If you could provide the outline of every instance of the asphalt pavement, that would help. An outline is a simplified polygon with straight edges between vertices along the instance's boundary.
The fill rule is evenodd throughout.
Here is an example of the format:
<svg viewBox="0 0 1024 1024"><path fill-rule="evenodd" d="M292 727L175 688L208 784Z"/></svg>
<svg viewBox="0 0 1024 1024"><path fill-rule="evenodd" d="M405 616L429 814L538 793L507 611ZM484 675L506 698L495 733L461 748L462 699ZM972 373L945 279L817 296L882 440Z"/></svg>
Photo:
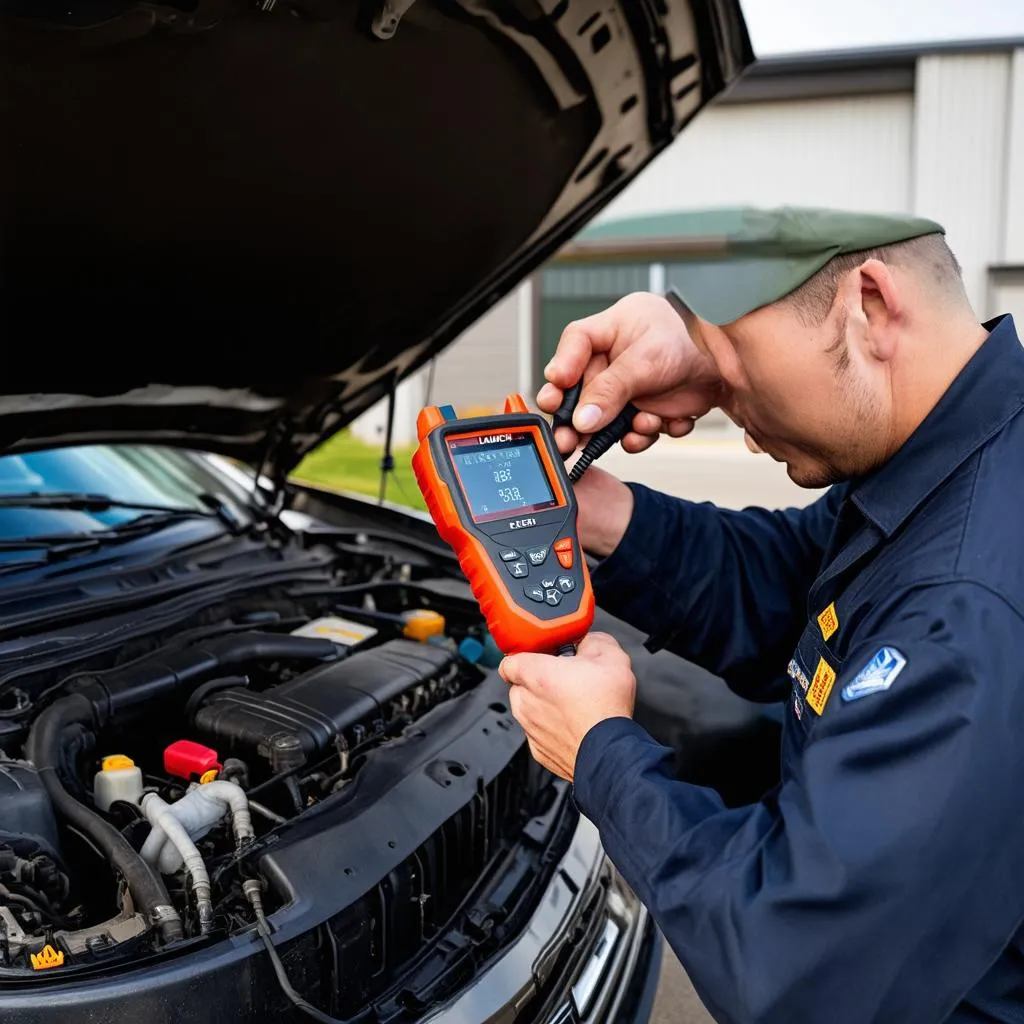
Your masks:
<svg viewBox="0 0 1024 1024"><path fill-rule="evenodd" d="M601 459L600 466L624 480L643 484L662 491L697 501L709 501L726 508L741 508L753 505L771 508L804 506L822 493L799 488L789 480L784 467L765 455L752 455L739 438L711 438L662 439L653 448L639 456L626 455L618 446ZM681 965L666 945L660 985L651 1024L708 1024L714 1020L703 1007Z"/></svg>

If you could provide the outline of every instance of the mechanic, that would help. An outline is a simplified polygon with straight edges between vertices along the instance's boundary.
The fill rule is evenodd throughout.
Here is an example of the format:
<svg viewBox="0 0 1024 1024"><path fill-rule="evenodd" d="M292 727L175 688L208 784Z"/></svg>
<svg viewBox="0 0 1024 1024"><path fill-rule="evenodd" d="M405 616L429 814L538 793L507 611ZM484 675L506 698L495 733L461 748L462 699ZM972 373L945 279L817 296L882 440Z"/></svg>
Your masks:
<svg viewBox="0 0 1024 1024"><path fill-rule="evenodd" d="M863 1024L1024 1020L1024 532L1024 351L1010 315L979 325L940 225L922 219L787 209L747 213L720 259L680 266L682 309L655 295L635 294L564 331L537 402L550 412L582 374L586 383L571 429L560 430L563 452L609 421L631 399L640 410L623 447L638 453L664 433L682 437L697 417L717 405L744 429L748 444L782 462L797 485L830 488L806 509L733 511L679 500L592 469L577 486L582 543L600 561L593 582L601 606L650 635L648 647L669 649L717 674L745 699L785 703L781 783L754 806L727 809L716 792L673 779L671 754L631 720L636 685L628 657L609 635L590 635L574 659L523 654L502 662L512 707L539 762L573 783L578 807L598 828L611 860L645 902L714 1018L723 1022Z"/></svg>

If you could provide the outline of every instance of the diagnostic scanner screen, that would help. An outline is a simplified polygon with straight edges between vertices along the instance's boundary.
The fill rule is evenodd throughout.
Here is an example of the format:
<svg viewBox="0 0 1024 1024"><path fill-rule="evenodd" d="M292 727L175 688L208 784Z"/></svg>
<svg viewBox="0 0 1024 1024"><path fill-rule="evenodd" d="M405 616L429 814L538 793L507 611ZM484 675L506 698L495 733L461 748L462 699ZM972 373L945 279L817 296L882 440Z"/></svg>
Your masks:
<svg viewBox="0 0 1024 1024"><path fill-rule="evenodd" d="M449 451L469 504L474 521L485 522L518 513L539 511L558 505L531 432L476 436L449 441Z"/></svg>

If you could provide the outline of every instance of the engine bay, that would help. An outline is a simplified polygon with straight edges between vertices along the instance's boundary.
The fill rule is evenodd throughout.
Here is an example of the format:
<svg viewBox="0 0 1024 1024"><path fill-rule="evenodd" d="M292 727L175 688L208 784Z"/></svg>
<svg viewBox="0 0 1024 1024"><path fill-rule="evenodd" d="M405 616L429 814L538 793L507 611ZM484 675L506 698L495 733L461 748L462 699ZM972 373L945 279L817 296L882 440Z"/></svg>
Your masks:
<svg viewBox="0 0 1024 1024"><path fill-rule="evenodd" d="M351 530L340 536L294 536L247 557L276 565L274 583L219 588L205 600L200 579L185 599L155 600L115 619L70 616L63 636L45 631L0 647L0 980L129 964L182 944L216 941L251 928L287 899L266 883L258 857L301 818L337 803L358 786L362 769L380 752L409 740L426 715L469 698L491 674L501 657L456 569L419 542ZM524 791L521 817L537 813Z"/></svg>

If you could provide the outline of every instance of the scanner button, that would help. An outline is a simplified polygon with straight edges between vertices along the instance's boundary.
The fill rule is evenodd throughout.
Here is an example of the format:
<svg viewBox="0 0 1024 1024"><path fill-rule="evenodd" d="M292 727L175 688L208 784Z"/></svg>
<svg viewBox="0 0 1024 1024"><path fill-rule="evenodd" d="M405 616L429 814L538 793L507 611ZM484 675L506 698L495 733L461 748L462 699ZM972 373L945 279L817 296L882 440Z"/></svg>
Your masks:
<svg viewBox="0 0 1024 1024"><path fill-rule="evenodd" d="M545 592L545 598L547 605L556 606L562 601L562 593L556 589L547 589Z"/></svg>
<svg viewBox="0 0 1024 1024"><path fill-rule="evenodd" d="M522 561L506 562L506 568L512 577L517 578L523 578L529 576L529 568L527 563Z"/></svg>
<svg viewBox="0 0 1024 1024"><path fill-rule="evenodd" d="M510 562L518 560L522 557L517 550L509 548L510 549L504 549L499 552L500 559L504 562Z"/></svg>
<svg viewBox="0 0 1024 1024"><path fill-rule="evenodd" d="M524 593L527 598L538 603L543 603L545 600L545 592L543 588L533 585L524 586Z"/></svg>
<svg viewBox="0 0 1024 1024"><path fill-rule="evenodd" d="M563 575L557 578L557 585L561 592L567 594L572 592L575 588L575 581L572 577Z"/></svg>
<svg viewBox="0 0 1024 1024"><path fill-rule="evenodd" d="M553 547L559 563L563 568L568 569L572 568L574 560L574 556L572 540L568 538L563 538L555 543Z"/></svg>
<svg viewBox="0 0 1024 1024"><path fill-rule="evenodd" d="M526 553L531 565L536 566L542 565L548 554L548 547L536 547L527 550Z"/></svg>
<svg viewBox="0 0 1024 1024"><path fill-rule="evenodd" d="M541 580L541 586L546 589L554 588L556 586L556 582L554 578L546 578Z"/></svg>

